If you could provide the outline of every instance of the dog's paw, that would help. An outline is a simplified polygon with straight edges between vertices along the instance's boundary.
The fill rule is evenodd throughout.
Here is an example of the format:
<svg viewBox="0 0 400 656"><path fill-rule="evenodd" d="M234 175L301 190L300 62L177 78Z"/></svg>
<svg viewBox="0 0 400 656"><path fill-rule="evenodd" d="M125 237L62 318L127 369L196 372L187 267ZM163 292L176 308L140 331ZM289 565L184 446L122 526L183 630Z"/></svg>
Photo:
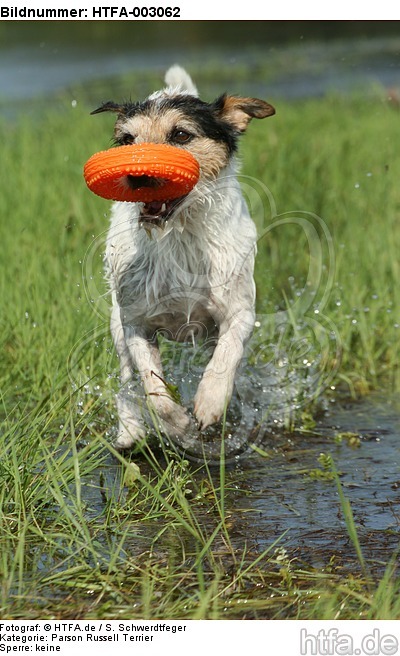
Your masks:
<svg viewBox="0 0 400 656"><path fill-rule="evenodd" d="M160 396L151 396L151 403L155 412L157 420L160 420L161 428L170 438L183 438L190 428L191 421L190 417L184 408L175 402L167 395L161 394Z"/></svg>
<svg viewBox="0 0 400 656"><path fill-rule="evenodd" d="M141 438L134 436L124 428L121 430L120 428L118 436L113 443L114 448L118 451L123 451L131 449L138 440Z"/></svg>
<svg viewBox="0 0 400 656"><path fill-rule="evenodd" d="M125 415L123 423L120 419L119 426L118 435L113 444L114 448L119 451L122 451L130 449L136 444L146 438L146 434L143 426L132 417L127 418Z"/></svg>
<svg viewBox="0 0 400 656"><path fill-rule="evenodd" d="M194 413L198 422L200 429L203 430L220 420L224 412L226 406L229 402L231 395L231 390L225 379L217 378L208 375L202 379L197 390L194 401Z"/></svg>
<svg viewBox="0 0 400 656"><path fill-rule="evenodd" d="M117 396L117 403L119 422L118 435L113 445L116 450L123 451L132 448L134 444L145 439L146 433L139 408L134 402L133 398L122 391Z"/></svg>

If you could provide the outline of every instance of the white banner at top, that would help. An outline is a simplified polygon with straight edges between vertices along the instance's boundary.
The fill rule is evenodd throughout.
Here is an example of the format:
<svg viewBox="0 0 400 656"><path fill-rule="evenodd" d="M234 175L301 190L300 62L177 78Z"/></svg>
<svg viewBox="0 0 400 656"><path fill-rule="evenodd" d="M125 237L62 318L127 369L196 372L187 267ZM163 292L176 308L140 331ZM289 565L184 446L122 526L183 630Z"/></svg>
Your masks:
<svg viewBox="0 0 400 656"><path fill-rule="evenodd" d="M189 0L43 0L0 0L0 20L78 20L131 21L173 20L177 21L202 20L232 21L263 20L395 20L400 17L400 5L390 0L382 0L378 2L354 0L349 1L339 0L334 3L317 3L312 0L304 0L300 2L292 0L276 3L261 2L255 0L246 3L223 0L216 2L196 2Z"/></svg>

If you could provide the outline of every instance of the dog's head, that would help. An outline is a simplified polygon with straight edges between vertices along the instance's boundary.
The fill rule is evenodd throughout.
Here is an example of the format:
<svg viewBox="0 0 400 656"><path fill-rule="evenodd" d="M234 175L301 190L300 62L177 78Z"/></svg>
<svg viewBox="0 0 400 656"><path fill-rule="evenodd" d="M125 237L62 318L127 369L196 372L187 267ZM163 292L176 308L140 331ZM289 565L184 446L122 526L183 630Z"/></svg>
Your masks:
<svg viewBox="0 0 400 656"><path fill-rule="evenodd" d="M265 101L254 98L232 96L224 94L211 103L205 102L198 97L197 90L188 74L178 66L173 66L167 73L165 78L166 86L163 90L155 92L142 102L117 103L110 101L102 104L93 114L108 111L115 112L117 116L114 132L115 145L122 145L148 143L169 144L189 151L198 160L200 167L200 181L208 182L217 178L230 162L237 148L238 137L244 132L252 118L264 118L275 114L275 109ZM141 220L161 225L177 211L184 199L182 197L175 200L162 202L158 201L144 204L141 210ZM133 178L127 182L135 188L137 181ZM140 184L146 186L145 176L141 176ZM149 178L149 186L154 182Z"/></svg>

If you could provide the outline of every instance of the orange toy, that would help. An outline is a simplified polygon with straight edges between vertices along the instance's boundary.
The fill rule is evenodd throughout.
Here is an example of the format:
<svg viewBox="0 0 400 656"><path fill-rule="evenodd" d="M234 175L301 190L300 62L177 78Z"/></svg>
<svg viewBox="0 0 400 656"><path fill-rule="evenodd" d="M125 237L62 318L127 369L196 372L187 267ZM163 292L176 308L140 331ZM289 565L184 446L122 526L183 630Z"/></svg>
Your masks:
<svg viewBox="0 0 400 656"><path fill-rule="evenodd" d="M199 178L199 163L189 152L181 148L163 144L145 143L143 144L118 146L95 154L87 161L84 167L84 175L88 188L101 197L118 201L139 202L165 201L175 199L185 195L194 187Z"/></svg>

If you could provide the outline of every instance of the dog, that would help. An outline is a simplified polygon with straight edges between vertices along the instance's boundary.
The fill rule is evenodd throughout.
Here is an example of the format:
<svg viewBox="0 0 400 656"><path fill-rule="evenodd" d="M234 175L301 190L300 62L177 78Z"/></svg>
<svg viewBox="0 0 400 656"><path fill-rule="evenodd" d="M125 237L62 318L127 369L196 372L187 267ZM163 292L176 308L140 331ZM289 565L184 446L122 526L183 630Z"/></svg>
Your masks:
<svg viewBox="0 0 400 656"><path fill-rule="evenodd" d="M199 181L187 195L178 199L146 203L114 202L111 212L111 223L106 243L105 270L112 297L111 332L120 363L121 389L117 396L119 427L115 447L120 450L128 449L146 436L140 404L126 392L135 371L139 373L146 397L163 430L170 438L183 439L194 425L202 431L221 419L233 392L235 374L255 322L255 286L253 275L257 235L238 182L236 154L239 139L253 118L260 119L274 115L276 109L261 99L223 94L211 103L201 100L192 79L184 69L176 65L167 70L164 88L151 94L142 102L104 102L93 114L109 111L117 113L114 134L115 145L151 143L172 145L187 150L198 160L200 167ZM183 341L216 335L216 344L211 358L204 370L194 398L193 415L175 400L164 378L157 336L160 332L171 340Z"/></svg>

